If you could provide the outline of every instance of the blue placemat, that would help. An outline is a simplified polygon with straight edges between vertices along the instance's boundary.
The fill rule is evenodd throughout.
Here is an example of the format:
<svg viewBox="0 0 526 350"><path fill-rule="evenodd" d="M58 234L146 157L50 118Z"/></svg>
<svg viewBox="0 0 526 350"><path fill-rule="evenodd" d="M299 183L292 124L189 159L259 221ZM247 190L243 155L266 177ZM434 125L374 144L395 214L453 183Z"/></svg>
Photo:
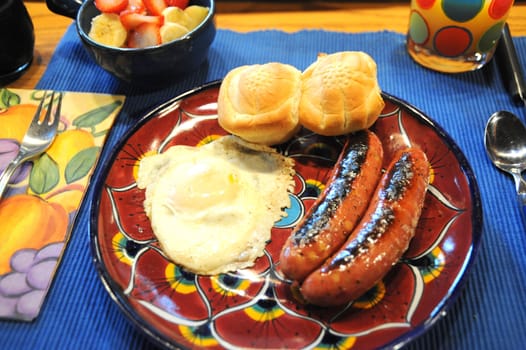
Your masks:
<svg viewBox="0 0 526 350"><path fill-rule="evenodd" d="M360 50L368 52L377 61L379 82L383 90L413 104L439 123L457 142L472 166L480 187L484 213L484 234L477 260L464 288L451 309L430 331L409 345L408 349L520 349L526 342L526 304L523 300L526 296L526 232L520 220L512 179L495 169L486 156L483 145L483 132L486 120L496 110L509 109L526 120L526 110L512 104L494 63L476 72L457 75L447 75L429 71L416 65L405 52L403 35L391 32L383 32L352 34L320 31L303 31L292 34L275 31L266 31L244 34L220 30L209 54L208 62L199 70L161 90L146 91L124 85L94 64L84 50L72 24L59 44L47 70L37 88L124 94L128 97L101 157L101 163L108 157L112 147L141 114L160 103L191 88L223 77L227 71L239 65L280 61L304 69L314 60L319 52L332 52L346 50ZM0 321L0 349L78 349L143 349L154 347L124 316L105 291L92 263L89 244L88 201L85 201L50 293L39 318L31 323ZM526 71L526 37L514 38L522 65ZM90 188L87 199L93 195Z"/></svg>

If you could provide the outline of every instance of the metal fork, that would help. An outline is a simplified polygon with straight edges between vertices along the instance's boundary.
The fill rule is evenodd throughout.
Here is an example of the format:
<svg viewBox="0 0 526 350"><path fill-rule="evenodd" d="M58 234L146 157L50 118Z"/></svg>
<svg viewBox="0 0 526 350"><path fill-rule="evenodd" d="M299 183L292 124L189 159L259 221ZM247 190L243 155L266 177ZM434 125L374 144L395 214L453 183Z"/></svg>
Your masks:
<svg viewBox="0 0 526 350"><path fill-rule="evenodd" d="M62 93L58 91L57 105L52 116L52 111L55 98L55 92L51 91L46 113L42 119L41 115L42 109L49 95L46 90L34 116L29 128L23 138L18 154L8 165L4 171L0 176L0 199L1 199L8 185L10 179L13 175L15 171L22 163L43 153L50 145L56 136L58 125L60 118L62 98Z"/></svg>

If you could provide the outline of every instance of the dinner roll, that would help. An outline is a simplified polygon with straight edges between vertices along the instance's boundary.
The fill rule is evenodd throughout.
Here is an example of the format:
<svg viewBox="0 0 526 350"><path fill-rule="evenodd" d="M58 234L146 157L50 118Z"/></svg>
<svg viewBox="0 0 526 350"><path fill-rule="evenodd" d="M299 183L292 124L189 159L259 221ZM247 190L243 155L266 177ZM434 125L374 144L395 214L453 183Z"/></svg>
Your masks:
<svg viewBox="0 0 526 350"><path fill-rule="evenodd" d="M274 145L287 141L300 129L298 112L301 90L301 71L290 65L273 62L260 65L248 65L235 68L226 75L220 87L218 99L218 122L223 129L250 142L267 145Z"/></svg>
<svg viewBox="0 0 526 350"><path fill-rule="evenodd" d="M299 109L299 116L301 124L312 131L322 135L329 136L340 135L368 128L376 121L384 106L377 80L377 70L375 61L364 52L350 51L345 51L327 55L322 55L302 73L302 94Z"/></svg>

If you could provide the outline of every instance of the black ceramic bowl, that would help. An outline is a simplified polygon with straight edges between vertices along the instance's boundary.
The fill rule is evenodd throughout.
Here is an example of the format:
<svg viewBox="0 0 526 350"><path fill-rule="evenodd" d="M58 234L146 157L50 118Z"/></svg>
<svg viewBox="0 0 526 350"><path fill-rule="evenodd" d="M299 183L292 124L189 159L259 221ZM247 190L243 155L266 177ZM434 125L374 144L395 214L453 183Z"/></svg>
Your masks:
<svg viewBox="0 0 526 350"><path fill-rule="evenodd" d="M101 13L94 5L94 0L46 0L49 9L58 14L76 19L76 26L78 34L84 46L95 61L104 69L124 81L133 84L148 86L157 86L171 81L198 68L207 58L209 48L215 38L216 28L214 19L215 13L215 0L191 0L189 4L209 7L209 13L202 23L187 35L180 39L157 46L145 48L119 48L107 46L97 43L88 36L92 18Z"/></svg>

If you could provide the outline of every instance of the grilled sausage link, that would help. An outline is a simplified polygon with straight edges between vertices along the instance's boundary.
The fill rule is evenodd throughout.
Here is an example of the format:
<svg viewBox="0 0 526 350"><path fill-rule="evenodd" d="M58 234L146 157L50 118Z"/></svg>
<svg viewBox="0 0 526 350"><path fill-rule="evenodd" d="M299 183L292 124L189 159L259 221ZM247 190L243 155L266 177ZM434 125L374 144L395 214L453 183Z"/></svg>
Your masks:
<svg viewBox="0 0 526 350"><path fill-rule="evenodd" d="M346 142L327 185L303 219L295 228L282 249L280 257L280 268L285 276L296 281L302 281L306 276L317 268L343 244L364 213L380 177L383 158L383 150L381 142L372 131L362 131L349 136Z"/></svg>
<svg viewBox="0 0 526 350"><path fill-rule="evenodd" d="M320 267L306 278L299 289L307 302L321 306L333 306L345 304L359 297L381 280L406 251L413 236L420 217L429 180L429 164L424 152L417 148L408 148L398 152L382 177L372 201L363 218L341 248Z"/></svg>

